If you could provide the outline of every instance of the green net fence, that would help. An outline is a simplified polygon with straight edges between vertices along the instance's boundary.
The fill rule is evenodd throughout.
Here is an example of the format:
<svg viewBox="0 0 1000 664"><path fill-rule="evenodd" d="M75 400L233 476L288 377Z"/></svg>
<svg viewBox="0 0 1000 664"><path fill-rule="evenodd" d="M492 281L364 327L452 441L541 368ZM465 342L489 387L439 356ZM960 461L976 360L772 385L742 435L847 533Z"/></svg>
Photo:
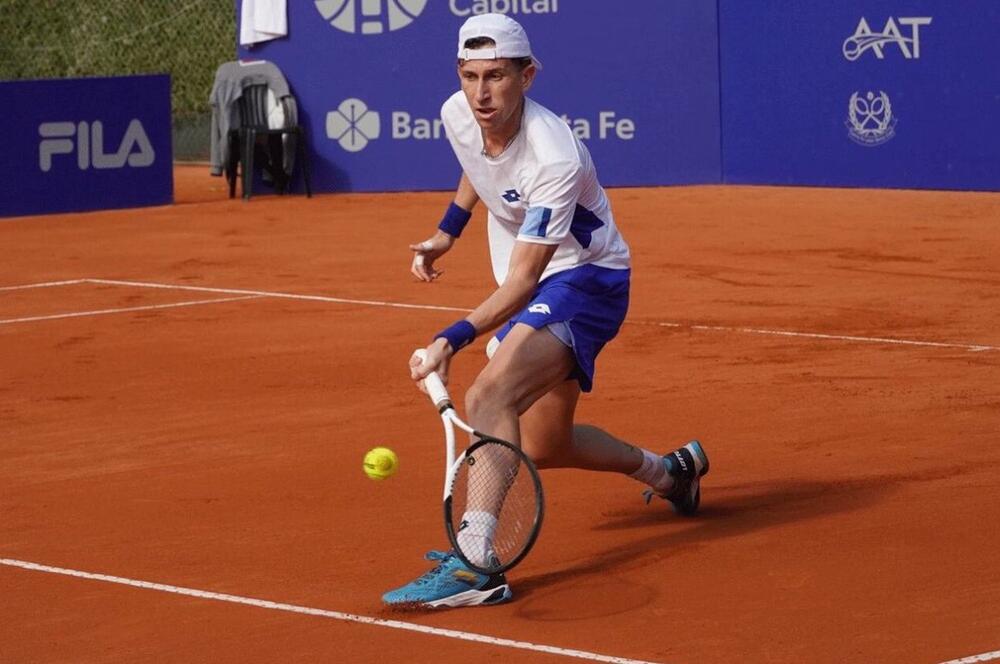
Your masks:
<svg viewBox="0 0 1000 664"><path fill-rule="evenodd" d="M129 74L168 73L172 76L172 102L175 160L208 160L210 107L208 101L216 68L223 62L234 59L236 38L235 7L233 0L0 0L0 80L124 75Z"/></svg>

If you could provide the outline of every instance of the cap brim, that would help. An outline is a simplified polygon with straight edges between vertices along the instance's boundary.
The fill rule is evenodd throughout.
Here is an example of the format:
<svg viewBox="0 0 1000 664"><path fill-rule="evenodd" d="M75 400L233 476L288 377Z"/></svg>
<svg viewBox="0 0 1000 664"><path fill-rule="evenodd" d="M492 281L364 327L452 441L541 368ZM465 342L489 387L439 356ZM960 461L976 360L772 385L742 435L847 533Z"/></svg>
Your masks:
<svg viewBox="0 0 1000 664"><path fill-rule="evenodd" d="M517 59L525 57L529 57L536 68L540 71L543 67L541 61L532 55L524 56L507 56L498 53L496 49L485 48L481 49L461 49L458 54L458 59L463 61L478 60Z"/></svg>

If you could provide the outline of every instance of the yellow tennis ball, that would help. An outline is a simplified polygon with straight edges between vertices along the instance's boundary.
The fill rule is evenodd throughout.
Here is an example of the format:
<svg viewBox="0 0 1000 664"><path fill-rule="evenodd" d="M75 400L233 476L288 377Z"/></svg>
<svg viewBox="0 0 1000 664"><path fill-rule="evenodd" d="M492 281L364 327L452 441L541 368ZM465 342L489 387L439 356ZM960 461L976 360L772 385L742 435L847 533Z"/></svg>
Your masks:
<svg viewBox="0 0 1000 664"><path fill-rule="evenodd" d="M367 452L364 458L363 467L364 471L369 478L375 480L380 480L385 479L391 476L397 471L399 463L398 457L391 449L384 447L375 447Z"/></svg>

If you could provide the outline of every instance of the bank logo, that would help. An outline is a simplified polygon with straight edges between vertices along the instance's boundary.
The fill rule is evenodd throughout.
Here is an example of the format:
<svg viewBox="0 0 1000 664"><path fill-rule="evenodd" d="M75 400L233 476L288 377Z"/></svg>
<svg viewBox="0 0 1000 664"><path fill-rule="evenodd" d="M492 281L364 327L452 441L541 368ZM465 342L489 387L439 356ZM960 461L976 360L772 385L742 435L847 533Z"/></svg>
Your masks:
<svg viewBox="0 0 1000 664"><path fill-rule="evenodd" d="M345 32L367 35L379 34L404 28L414 21L425 9L428 0L315 0L315 6L323 17L334 27Z"/></svg>
<svg viewBox="0 0 1000 664"><path fill-rule="evenodd" d="M884 48L893 43L897 46L905 59L920 59L920 28L931 24L933 17L900 17L896 19L889 17L881 32L873 32L866 19L862 16L854 33L844 41L842 49L844 57L850 61L855 61L868 51L872 51L879 60L885 57ZM908 29L908 36L904 35L900 25Z"/></svg>
<svg viewBox="0 0 1000 664"><path fill-rule="evenodd" d="M326 115L326 131L327 137L338 142L347 152L360 152L373 140L385 138L395 141L434 141L446 138L443 122L439 117L421 117L408 111L398 110L378 112L369 109L365 102L357 98L349 98L342 102L339 107ZM636 125L633 119L619 116L616 111L598 111L596 118L561 116L580 140L634 140L636 133ZM511 204L520 200L520 194L513 189L500 194Z"/></svg>
<svg viewBox="0 0 1000 664"><path fill-rule="evenodd" d="M879 91L878 95L870 91L862 97L859 92L852 93L849 103L849 115L846 124L849 131L849 137L857 143L867 147L872 147L880 145L888 141L894 137L897 120L893 115L890 101L888 95L883 91Z"/></svg>
<svg viewBox="0 0 1000 664"><path fill-rule="evenodd" d="M365 102L355 98L349 98L341 103L337 110L331 111L326 115L326 133L328 138L338 141L341 147L348 152L358 152L364 149L370 141L378 138L381 130L380 116L377 112L369 110Z"/></svg>
<svg viewBox="0 0 1000 664"><path fill-rule="evenodd" d="M128 166L136 168L151 166L155 160L155 153L141 122L132 118L115 152L105 153L104 125L99 119L92 122L47 122L39 125L39 167L42 172L52 171L54 155L76 155L78 170L99 169L116 169Z"/></svg>

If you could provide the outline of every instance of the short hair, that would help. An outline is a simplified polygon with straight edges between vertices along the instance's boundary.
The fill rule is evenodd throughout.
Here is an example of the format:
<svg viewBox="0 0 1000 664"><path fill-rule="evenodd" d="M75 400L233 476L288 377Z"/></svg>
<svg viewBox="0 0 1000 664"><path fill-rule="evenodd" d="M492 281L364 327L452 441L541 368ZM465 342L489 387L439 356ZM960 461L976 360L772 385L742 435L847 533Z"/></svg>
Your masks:
<svg viewBox="0 0 1000 664"><path fill-rule="evenodd" d="M464 49L476 50L489 47L495 47L496 43L491 37L474 37L465 41L463 45ZM533 63L531 56L519 58L510 58L517 68L522 71L529 65ZM458 64L461 64L461 59Z"/></svg>

